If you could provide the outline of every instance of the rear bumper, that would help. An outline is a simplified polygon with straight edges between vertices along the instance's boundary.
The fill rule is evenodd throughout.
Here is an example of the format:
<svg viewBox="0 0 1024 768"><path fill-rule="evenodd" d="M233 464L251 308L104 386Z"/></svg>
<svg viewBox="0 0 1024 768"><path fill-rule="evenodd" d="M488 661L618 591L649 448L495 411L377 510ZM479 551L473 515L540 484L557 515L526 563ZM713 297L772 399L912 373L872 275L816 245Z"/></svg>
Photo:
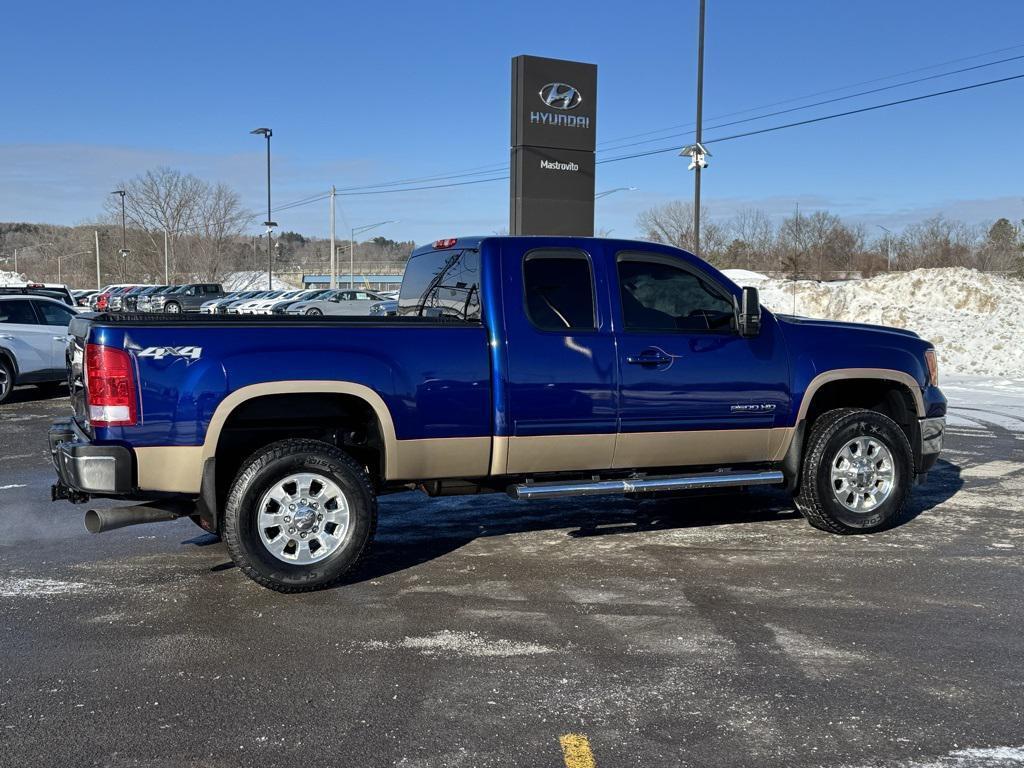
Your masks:
<svg viewBox="0 0 1024 768"><path fill-rule="evenodd" d="M53 488L53 498L65 498L77 494L126 495L132 493L133 459L130 449L122 446L102 445L93 445L72 420L53 423L49 431L48 436L51 457L59 481Z"/></svg>
<svg viewBox="0 0 1024 768"><path fill-rule="evenodd" d="M943 446L946 418L942 417L925 418L919 420L920 447L920 462L919 473L924 473L929 471L935 463Z"/></svg>

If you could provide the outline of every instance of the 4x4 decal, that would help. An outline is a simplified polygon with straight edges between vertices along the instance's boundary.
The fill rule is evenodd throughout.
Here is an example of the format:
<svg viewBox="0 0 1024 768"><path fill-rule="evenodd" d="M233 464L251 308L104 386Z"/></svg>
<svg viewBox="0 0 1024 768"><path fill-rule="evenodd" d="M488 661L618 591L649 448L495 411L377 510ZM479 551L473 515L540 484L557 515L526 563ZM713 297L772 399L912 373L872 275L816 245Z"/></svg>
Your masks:
<svg viewBox="0 0 1024 768"><path fill-rule="evenodd" d="M136 354L141 358L151 358L157 360L162 360L168 357L185 359L188 365L200 359L202 355L202 347L194 346L188 346L174 347L169 346L165 347L147 347Z"/></svg>

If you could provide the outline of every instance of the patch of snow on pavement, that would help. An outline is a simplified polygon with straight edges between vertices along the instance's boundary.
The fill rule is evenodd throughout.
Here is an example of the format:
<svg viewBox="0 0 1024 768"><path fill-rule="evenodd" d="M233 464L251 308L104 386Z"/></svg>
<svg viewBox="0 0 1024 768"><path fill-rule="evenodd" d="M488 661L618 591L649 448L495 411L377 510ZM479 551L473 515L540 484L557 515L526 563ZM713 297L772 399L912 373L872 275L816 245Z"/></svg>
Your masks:
<svg viewBox="0 0 1024 768"><path fill-rule="evenodd" d="M489 640L475 632L465 631L441 630L430 635L419 637L407 637L396 643L381 641L372 641L363 646L369 649L399 648L417 651L428 656L510 657L539 655L553 652L552 648L535 643L519 642L506 639Z"/></svg>
<svg viewBox="0 0 1024 768"><path fill-rule="evenodd" d="M893 768L1015 768L1019 766L1024 766L1024 747L992 747L990 748L978 748L958 749L950 752L946 755L933 759L904 761L894 764Z"/></svg>
<svg viewBox="0 0 1024 768"><path fill-rule="evenodd" d="M940 387L949 401L948 425L959 427L982 427L992 424L1014 432L1024 432L1024 380L1016 380L970 376L940 376Z"/></svg>
<svg viewBox="0 0 1024 768"><path fill-rule="evenodd" d="M80 593L91 589L91 585L83 582L63 581L51 579L29 578L9 578L0 580L0 597L24 597L33 598Z"/></svg>

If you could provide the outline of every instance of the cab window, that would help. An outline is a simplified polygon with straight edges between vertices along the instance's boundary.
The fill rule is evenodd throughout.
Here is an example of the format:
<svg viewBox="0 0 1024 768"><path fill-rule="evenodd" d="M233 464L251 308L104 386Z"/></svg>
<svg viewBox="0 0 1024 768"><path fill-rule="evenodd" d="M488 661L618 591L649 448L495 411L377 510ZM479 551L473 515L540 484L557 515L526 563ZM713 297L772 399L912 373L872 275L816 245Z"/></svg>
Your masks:
<svg viewBox="0 0 1024 768"><path fill-rule="evenodd" d="M617 266L624 328L628 331L728 331L733 327L734 313L732 299L704 277L675 262L672 258L651 254L626 252L618 255Z"/></svg>
<svg viewBox="0 0 1024 768"><path fill-rule="evenodd" d="M592 330L596 328L593 279L589 258L581 251L562 249L547 249L528 252L524 261L524 289L527 314L534 326L544 331L567 331Z"/></svg>
<svg viewBox="0 0 1024 768"><path fill-rule="evenodd" d="M429 251L416 255L409 260L402 283L397 313L401 316L448 317L476 321L481 317L480 292L480 253L473 249Z"/></svg>

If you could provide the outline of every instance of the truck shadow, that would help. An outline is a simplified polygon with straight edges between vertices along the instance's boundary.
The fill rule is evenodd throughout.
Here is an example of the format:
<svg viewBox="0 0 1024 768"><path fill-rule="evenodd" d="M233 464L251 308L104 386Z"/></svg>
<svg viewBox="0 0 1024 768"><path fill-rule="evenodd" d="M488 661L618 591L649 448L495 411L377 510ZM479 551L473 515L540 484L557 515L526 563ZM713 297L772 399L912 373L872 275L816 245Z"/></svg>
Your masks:
<svg viewBox="0 0 1024 768"><path fill-rule="evenodd" d="M654 531L708 528L725 525L767 523L784 525L802 519L787 493L772 489L753 489L747 493L692 494L638 501L619 498L566 500L559 502L513 502L501 494L433 499L411 492L382 497L377 541L371 554L344 583L356 583L400 572L445 555L477 539L548 530L565 530L565 536L576 539L606 536L637 534ZM927 485L915 487L902 526L946 502L964 486L959 466L941 459L931 471Z"/></svg>

